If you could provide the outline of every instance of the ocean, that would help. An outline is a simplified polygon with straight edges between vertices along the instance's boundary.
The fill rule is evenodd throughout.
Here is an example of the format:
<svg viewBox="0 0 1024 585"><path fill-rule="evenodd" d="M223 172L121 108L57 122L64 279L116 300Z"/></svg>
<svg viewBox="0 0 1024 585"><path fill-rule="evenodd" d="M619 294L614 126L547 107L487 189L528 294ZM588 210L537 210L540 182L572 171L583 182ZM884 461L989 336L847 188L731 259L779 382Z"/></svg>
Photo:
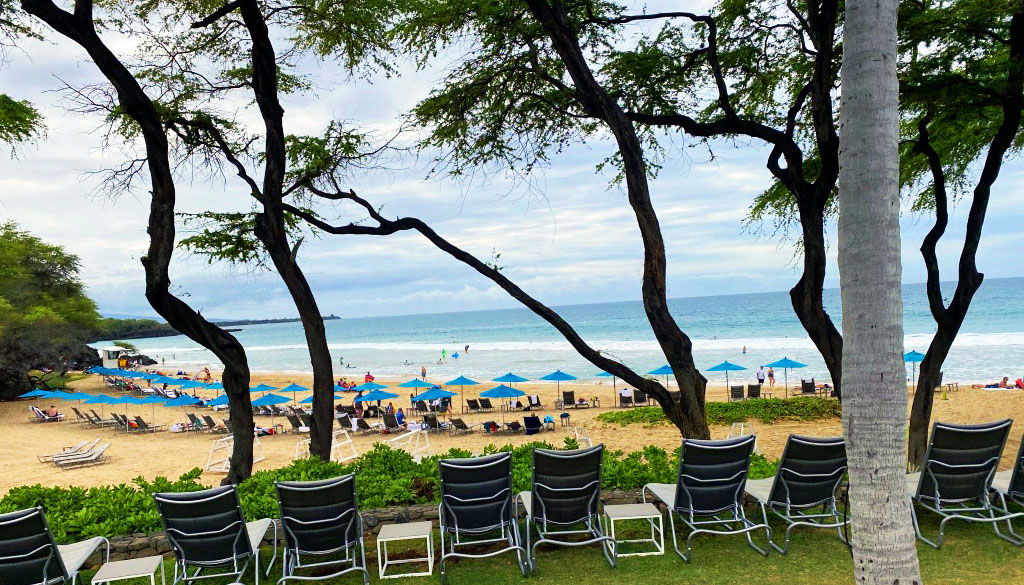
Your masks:
<svg viewBox="0 0 1024 585"><path fill-rule="evenodd" d="M368 370L377 376L418 376L423 364L430 378L443 380L462 375L484 381L509 371L534 379L558 368L586 380L599 371L579 356L554 328L524 308L482 311L341 319L326 322L329 344L334 360L336 377L361 378ZM684 331L693 339L696 364L703 370L726 359L750 370L730 373L731 381L750 381L759 366L787 356L808 366L788 373L791 382L801 378L830 379L823 362L792 311L787 292L670 299L670 309ZM990 381L1009 375L1013 380L1024 375L1024 278L987 279L973 301L973 306L944 367L945 380ZM561 306L557 310L594 347L644 373L667 363L652 335L639 301ZM252 371L307 372L311 370L300 323L246 326L235 334L247 350ZM187 369L219 365L212 354L183 336L132 340L142 352L169 365ZM906 349L924 352L934 331L923 284L904 285ZM826 308L838 323L840 319L839 289L825 290ZM724 382L722 373L709 373L711 382ZM952 295L953 282L942 287ZM777 381L782 382L785 372L777 372Z"/></svg>

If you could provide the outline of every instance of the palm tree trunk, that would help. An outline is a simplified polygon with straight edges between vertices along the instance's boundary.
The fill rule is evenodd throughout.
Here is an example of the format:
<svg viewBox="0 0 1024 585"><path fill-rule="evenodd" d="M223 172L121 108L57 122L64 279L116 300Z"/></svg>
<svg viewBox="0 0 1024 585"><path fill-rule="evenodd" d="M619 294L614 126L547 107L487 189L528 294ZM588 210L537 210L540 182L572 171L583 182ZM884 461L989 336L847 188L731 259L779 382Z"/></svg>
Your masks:
<svg viewBox="0 0 1024 585"><path fill-rule="evenodd" d="M849 458L850 498L855 581L864 584L922 583L905 484L905 443L907 396L904 380L899 217L898 153L897 0L851 0L846 3L840 118L840 175L839 262L843 311L843 422Z"/></svg>

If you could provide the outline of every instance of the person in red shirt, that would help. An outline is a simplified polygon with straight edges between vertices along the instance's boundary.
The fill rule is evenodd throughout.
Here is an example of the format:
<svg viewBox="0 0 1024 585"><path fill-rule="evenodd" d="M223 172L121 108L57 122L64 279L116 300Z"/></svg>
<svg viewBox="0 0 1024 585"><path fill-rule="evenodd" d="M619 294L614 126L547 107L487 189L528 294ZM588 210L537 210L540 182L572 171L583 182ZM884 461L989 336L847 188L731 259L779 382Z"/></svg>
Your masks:
<svg viewBox="0 0 1024 585"><path fill-rule="evenodd" d="M373 382L375 378L371 374L370 372L367 372L365 376L364 381L366 383Z"/></svg>

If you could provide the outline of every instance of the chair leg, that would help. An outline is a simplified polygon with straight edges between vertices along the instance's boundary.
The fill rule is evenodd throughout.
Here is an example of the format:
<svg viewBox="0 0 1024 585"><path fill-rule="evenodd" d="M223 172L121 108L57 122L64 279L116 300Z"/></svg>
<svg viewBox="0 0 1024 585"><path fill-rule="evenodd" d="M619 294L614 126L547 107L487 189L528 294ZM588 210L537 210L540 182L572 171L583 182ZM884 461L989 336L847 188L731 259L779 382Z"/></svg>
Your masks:
<svg viewBox="0 0 1024 585"><path fill-rule="evenodd" d="M912 521L917 537L930 546L936 549L940 549L943 538L943 532L944 524L940 524L940 533L939 540L937 543L925 537L921 531L915 505L913 499L911 499L910 504Z"/></svg>

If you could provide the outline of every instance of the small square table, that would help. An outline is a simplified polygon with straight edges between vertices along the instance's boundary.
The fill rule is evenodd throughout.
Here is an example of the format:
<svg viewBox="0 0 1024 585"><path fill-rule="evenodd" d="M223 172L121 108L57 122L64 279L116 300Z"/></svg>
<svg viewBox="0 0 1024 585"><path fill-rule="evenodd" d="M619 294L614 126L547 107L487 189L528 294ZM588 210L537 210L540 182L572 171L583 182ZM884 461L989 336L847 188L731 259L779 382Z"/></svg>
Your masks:
<svg viewBox="0 0 1024 585"><path fill-rule="evenodd" d="M162 555L108 562L102 565L92 579L94 585L101 583L110 583L116 581L131 579L149 577L151 585L155 585L155 572L159 567L161 579L161 584L165 585L165 579Z"/></svg>
<svg viewBox="0 0 1024 585"><path fill-rule="evenodd" d="M383 525L377 537L377 554L379 578L381 579L432 575L434 560L432 529L432 523L428 521ZM393 560L388 559L388 542L425 539L426 543L427 556L409 559ZM427 571L385 575L386 569L390 565L427 562Z"/></svg>
<svg viewBox="0 0 1024 585"><path fill-rule="evenodd" d="M616 548L615 557L662 555L664 551L664 531L662 514L657 507L650 503L635 503L637 504L605 505L603 510L607 525L606 529L608 534L617 544L628 543L650 543L656 550L630 553L618 553ZM616 538L615 531L616 521L646 519L650 526L650 538L620 540ZM605 545L611 551L611 545L606 543Z"/></svg>

